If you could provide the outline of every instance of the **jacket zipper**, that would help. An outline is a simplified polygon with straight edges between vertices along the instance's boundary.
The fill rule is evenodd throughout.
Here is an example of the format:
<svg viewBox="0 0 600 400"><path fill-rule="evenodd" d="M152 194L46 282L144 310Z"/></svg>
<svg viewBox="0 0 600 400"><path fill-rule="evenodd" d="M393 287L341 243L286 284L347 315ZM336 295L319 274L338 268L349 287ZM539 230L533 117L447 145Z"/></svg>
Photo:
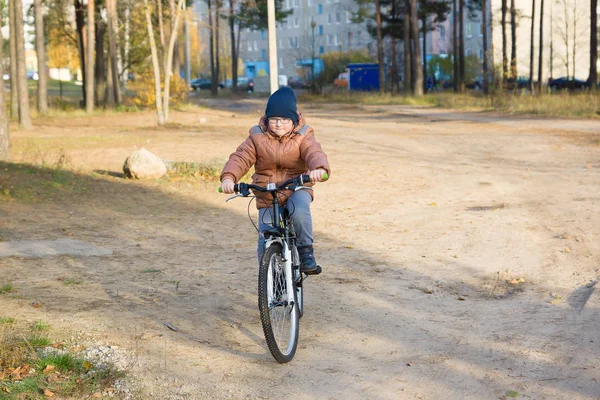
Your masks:
<svg viewBox="0 0 600 400"><path fill-rule="evenodd" d="M279 176L280 164L280 156L281 144L281 140L278 140L277 142L276 161L276 183L279 182L280 178Z"/></svg>

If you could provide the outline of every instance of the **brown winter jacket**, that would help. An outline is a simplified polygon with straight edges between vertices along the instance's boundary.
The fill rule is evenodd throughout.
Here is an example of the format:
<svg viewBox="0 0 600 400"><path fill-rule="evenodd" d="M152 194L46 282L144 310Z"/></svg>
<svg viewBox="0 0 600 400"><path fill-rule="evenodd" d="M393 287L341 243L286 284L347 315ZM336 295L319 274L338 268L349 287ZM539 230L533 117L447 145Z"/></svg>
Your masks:
<svg viewBox="0 0 600 400"><path fill-rule="evenodd" d="M260 119L259 124L250 129L249 136L231 155L222 172L220 179L230 178L237 183L250 169L254 164L255 172L252 177L252 183L263 187L270 183L280 184L284 181L302 174L307 174L312 170L323 168L330 176L330 170L327 158L320 145L315 139L313 129L305 123L301 113L299 113L299 122L292 132L280 138L269 131L265 115ZM271 194L255 191L257 209L271 207ZM291 192L286 190L280 198L280 204L284 204Z"/></svg>

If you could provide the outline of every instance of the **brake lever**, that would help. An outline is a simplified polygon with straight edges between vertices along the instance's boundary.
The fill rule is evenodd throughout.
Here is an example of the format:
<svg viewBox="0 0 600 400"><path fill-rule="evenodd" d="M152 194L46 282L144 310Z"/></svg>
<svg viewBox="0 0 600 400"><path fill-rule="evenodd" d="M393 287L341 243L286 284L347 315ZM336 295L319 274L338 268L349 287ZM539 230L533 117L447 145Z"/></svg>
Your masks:
<svg viewBox="0 0 600 400"><path fill-rule="evenodd" d="M296 186L294 189L294 191L302 190L306 189L308 190L312 189L311 187L303 186Z"/></svg>
<svg viewBox="0 0 600 400"><path fill-rule="evenodd" d="M236 194L226 199L226 203L227 202L237 197L245 197L241 194Z"/></svg>

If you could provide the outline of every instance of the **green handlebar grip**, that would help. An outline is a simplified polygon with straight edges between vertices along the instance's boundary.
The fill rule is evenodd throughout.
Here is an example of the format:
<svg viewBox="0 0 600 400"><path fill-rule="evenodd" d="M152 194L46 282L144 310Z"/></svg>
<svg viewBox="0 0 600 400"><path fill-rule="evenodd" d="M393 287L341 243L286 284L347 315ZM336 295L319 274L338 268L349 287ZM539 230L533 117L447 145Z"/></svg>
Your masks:
<svg viewBox="0 0 600 400"><path fill-rule="evenodd" d="M219 186L218 191L219 193L223 193L221 186L220 188Z"/></svg>
<svg viewBox="0 0 600 400"><path fill-rule="evenodd" d="M323 181L329 180L328 179L329 177L327 173L324 173L323 176Z"/></svg>

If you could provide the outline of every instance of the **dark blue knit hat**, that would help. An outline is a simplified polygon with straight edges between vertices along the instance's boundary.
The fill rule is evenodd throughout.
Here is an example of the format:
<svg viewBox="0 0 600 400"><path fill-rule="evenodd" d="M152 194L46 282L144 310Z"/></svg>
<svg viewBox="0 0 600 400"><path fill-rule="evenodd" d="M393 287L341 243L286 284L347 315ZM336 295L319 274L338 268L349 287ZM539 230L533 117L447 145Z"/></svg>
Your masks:
<svg viewBox="0 0 600 400"><path fill-rule="evenodd" d="M298 124L297 100L294 91L288 87L282 87L276 91L269 97L266 108L265 113L266 118L275 117L283 117L293 119L294 125Z"/></svg>

